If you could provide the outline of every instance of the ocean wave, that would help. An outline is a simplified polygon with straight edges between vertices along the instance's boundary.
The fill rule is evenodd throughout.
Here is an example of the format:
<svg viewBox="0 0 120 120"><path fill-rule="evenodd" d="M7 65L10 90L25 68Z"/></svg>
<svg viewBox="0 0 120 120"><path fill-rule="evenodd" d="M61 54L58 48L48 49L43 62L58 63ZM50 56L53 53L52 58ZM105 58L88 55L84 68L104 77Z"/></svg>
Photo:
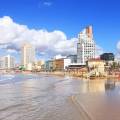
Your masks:
<svg viewBox="0 0 120 120"><path fill-rule="evenodd" d="M2 81L5 80L3 81L12 79L16 76L15 75L11 75L7 74L5 75L0 75L0 81Z"/></svg>

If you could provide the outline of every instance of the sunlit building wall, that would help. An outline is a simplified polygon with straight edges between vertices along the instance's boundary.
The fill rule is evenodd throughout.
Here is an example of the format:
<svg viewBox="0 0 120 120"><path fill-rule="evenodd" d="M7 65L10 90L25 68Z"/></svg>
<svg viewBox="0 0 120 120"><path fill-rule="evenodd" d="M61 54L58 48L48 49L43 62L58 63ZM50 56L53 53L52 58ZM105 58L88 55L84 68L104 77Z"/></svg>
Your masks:
<svg viewBox="0 0 120 120"><path fill-rule="evenodd" d="M28 67L29 69L33 67L29 67L31 66L34 61L35 63L35 47L28 43L25 43L22 47L21 53L21 57L22 61L21 59L22 65L25 67L26 71Z"/></svg>
<svg viewBox="0 0 120 120"><path fill-rule="evenodd" d="M0 58L0 69L10 69L15 68L15 58L13 56L7 55L8 56L4 56Z"/></svg>
<svg viewBox="0 0 120 120"><path fill-rule="evenodd" d="M93 37L92 26L88 26L90 27L87 27L81 32L80 33L78 36L78 40L79 40L77 44L77 63L84 64L85 64L87 60L94 58L95 58L95 43Z"/></svg>

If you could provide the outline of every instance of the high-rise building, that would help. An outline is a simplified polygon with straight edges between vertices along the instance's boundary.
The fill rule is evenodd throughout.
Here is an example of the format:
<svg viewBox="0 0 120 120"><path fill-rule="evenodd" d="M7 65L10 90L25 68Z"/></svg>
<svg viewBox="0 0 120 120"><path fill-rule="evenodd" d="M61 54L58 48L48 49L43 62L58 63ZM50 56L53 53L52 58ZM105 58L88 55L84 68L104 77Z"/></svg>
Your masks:
<svg viewBox="0 0 120 120"><path fill-rule="evenodd" d="M10 69L15 67L15 58L9 55L8 55L4 57L5 61L5 68Z"/></svg>
<svg viewBox="0 0 120 120"><path fill-rule="evenodd" d="M101 60L110 61L114 61L115 56L114 55L113 53L102 53L104 54L100 55Z"/></svg>
<svg viewBox="0 0 120 120"><path fill-rule="evenodd" d="M87 60L94 58L95 58L95 43L93 37L93 35L92 26L89 26L87 27L81 32L80 33L78 36L78 40L79 40L77 44L77 63L84 64L85 64Z"/></svg>
<svg viewBox="0 0 120 120"><path fill-rule="evenodd" d="M0 69L4 69L5 67L4 57L0 57Z"/></svg>
<svg viewBox="0 0 120 120"><path fill-rule="evenodd" d="M21 55L22 61L21 60L23 67L24 65L25 69L26 69L30 68L29 69L32 68L32 64L34 61L35 63L35 47L30 44L26 43L22 46L22 48L21 53L22 51ZM30 66L31 66L31 67L30 67Z"/></svg>
<svg viewBox="0 0 120 120"><path fill-rule="evenodd" d="M0 69L11 69L15 67L15 58L9 55L5 56L0 58Z"/></svg>
<svg viewBox="0 0 120 120"><path fill-rule="evenodd" d="M67 58L70 59L71 59L71 63L77 63L77 55L68 55Z"/></svg>

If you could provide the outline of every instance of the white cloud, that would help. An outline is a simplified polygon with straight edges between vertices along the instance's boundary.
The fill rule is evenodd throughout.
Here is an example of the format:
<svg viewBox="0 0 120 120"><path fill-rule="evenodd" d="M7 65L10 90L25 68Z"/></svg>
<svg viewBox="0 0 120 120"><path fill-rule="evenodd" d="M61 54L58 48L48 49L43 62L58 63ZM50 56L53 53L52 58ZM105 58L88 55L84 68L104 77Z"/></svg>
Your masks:
<svg viewBox="0 0 120 120"><path fill-rule="evenodd" d="M38 4L39 9L40 8L45 7L49 7L53 5L53 2L50 0L40 0Z"/></svg>
<svg viewBox="0 0 120 120"><path fill-rule="evenodd" d="M116 46L118 51L120 51L120 41L118 41L117 46Z"/></svg>
<svg viewBox="0 0 120 120"><path fill-rule="evenodd" d="M55 56L54 55L54 59L57 59L66 58L66 56L61 56L63 55L59 54Z"/></svg>
<svg viewBox="0 0 120 120"><path fill-rule="evenodd" d="M115 59L120 60L120 40L119 40L116 46L117 50L117 54L115 55Z"/></svg>
<svg viewBox="0 0 120 120"><path fill-rule="evenodd" d="M103 48L96 44L96 55L95 53L96 57L96 58L100 56L104 51Z"/></svg>
<svg viewBox="0 0 120 120"><path fill-rule="evenodd" d="M13 49L7 49L7 52L11 54L12 53L17 53L17 51Z"/></svg>
<svg viewBox="0 0 120 120"><path fill-rule="evenodd" d="M48 30L42 29L37 30L35 29L30 29L25 25L21 25L19 24L14 22L11 17L7 16L3 16L5 17L0 18L0 48L5 49L6 49L7 52L12 53L18 52L20 50L23 43L28 42L35 46L37 50L38 55L49 57L51 58L52 57L58 54L60 54L64 56L71 54L76 54L77 50L77 43L78 39L76 38L67 39L67 37L64 32L63 32L59 30L55 30L51 32L46 31ZM103 49L98 45L96 45L96 57L103 53ZM120 52L120 41L117 46Z"/></svg>
<svg viewBox="0 0 120 120"><path fill-rule="evenodd" d="M68 40L66 35L62 31L56 30L55 30L51 32L46 31L48 30L40 29L38 30L34 29L30 29L25 25L21 25L17 23L15 23L9 16L5 16L1 18L0 19L0 47L4 49L6 49L13 52L14 50L19 51L21 47L24 42L28 42L32 44L37 48L38 52L42 54L43 53L51 57L52 56L57 55L55 54L60 54L64 55L68 54L72 54L76 53L76 48L77 38L72 38L69 40Z"/></svg>
<svg viewBox="0 0 120 120"><path fill-rule="evenodd" d="M43 4L46 6L51 6L52 4L52 2L45 1Z"/></svg>

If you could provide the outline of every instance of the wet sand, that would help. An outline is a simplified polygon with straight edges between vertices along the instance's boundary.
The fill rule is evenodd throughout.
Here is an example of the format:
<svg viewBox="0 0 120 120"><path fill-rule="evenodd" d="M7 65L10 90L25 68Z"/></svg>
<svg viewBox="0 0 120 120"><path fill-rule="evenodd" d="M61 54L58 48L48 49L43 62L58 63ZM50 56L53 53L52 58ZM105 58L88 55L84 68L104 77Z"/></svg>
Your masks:
<svg viewBox="0 0 120 120"><path fill-rule="evenodd" d="M79 95L75 97L76 102L84 109L85 112L86 110L87 115L91 117L89 118L92 120L120 120L120 97L117 97L120 96L119 94L118 96L113 96L113 98L110 97L110 98L100 94L92 95L94 94L88 94L90 95L86 94L88 95Z"/></svg>

